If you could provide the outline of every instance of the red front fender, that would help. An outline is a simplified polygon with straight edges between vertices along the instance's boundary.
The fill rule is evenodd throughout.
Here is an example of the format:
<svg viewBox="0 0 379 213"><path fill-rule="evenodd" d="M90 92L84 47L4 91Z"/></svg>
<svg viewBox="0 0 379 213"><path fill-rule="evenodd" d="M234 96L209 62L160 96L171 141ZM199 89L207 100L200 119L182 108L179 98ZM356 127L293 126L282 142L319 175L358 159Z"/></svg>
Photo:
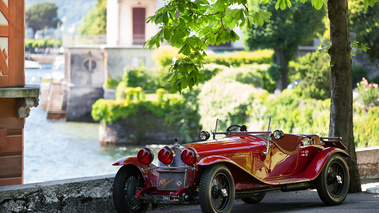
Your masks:
<svg viewBox="0 0 379 213"><path fill-rule="evenodd" d="M127 166L131 168L132 169L138 169L143 177L148 188L149 187L154 187L157 185L158 175L156 171L156 165L152 164L148 165L149 166L140 163L137 158L138 157L126 157L119 160L112 164L114 166Z"/></svg>
<svg viewBox="0 0 379 213"><path fill-rule="evenodd" d="M320 151L313 159L304 171L297 177L299 178L303 178L312 180L316 179L322 170L327 160L334 154L339 154L344 157L349 157L349 156L346 152L341 149L333 147L329 147Z"/></svg>
<svg viewBox="0 0 379 213"><path fill-rule="evenodd" d="M239 167L241 167L233 161L223 156L217 155L212 155L214 156L209 156L202 159L198 162L195 164L198 166L202 166L211 165L217 163L230 163L235 165Z"/></svg>

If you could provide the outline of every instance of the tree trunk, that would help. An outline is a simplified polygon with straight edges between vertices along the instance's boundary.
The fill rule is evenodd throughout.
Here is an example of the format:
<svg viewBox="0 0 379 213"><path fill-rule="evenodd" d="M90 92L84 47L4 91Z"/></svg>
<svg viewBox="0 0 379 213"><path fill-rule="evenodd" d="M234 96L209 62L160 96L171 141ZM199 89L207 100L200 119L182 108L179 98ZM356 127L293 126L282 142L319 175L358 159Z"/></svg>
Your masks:
<svg viewBox="0 0 379 213"><path fill-rule="evenodd" d="M282 91L287 88L288 82L287 83L288 69L288 59L283 50L275 49L276 62L280 67L281 76L280 78L276 80L276 89Z"/></svg>
<svg viewBox="0 0 379 213"><path fill-rule="evenodd" d="M330 21L330 31L331 45L329 50L329 54L331 58L331 98L330 119L329 136L331 137L335 136L342 137L342 141L347 148L350 156L348 163L351 178L350 185L350 192L360 192L361 190L360 176L358 171L353 132L353 114L352 79L352 64L350 52L351 51L348 28L348 5L347 0L328 0L328 14Z"/></svg>

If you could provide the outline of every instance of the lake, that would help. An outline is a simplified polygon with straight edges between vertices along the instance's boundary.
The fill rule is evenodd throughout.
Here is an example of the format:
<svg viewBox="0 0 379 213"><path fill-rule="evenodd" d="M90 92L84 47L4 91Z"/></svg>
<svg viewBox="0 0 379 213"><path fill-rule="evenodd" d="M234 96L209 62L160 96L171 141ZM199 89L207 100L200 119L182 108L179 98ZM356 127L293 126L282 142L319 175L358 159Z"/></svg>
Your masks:
<svg viewBox="0 0 379 213"><path fill-rule="evenodd" d="M112 166L112 163L125 156L136 156L137 151L143 146L100 146L98 139L98 131L99 125L95 123L68 122L57 120L46 120L47 112L39 106L36 108L31 108L30 116L26 120L24 131L24 183L31 183L71 178L102 175L109 174L115 174L119 168ZM40 84L43 76L52 73L52 66L44 66L40 69L25 69L25 80L26 84ZM151 147L156 154L160 146L156 146L152 145Z"/></svg>

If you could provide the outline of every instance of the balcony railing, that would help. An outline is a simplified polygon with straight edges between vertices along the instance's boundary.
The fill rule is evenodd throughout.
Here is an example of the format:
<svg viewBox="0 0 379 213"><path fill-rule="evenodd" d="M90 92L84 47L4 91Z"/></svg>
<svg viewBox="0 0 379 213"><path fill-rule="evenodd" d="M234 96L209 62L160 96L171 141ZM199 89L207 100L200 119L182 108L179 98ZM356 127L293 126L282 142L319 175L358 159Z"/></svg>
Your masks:
<svg viewBox="0 0 379 213"><path fill-rule="evenodd" d="M145 41L145 35L143 34L134 34L133 37L133 45L143 45Z"/></svg>

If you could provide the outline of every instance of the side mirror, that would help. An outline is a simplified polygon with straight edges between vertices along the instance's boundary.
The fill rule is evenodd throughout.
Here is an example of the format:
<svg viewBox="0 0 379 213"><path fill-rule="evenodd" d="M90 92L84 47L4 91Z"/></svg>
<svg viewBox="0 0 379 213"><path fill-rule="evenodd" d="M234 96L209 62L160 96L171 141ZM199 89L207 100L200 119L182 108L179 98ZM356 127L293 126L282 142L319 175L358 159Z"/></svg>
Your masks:
<svg viewBox="0 0 379 213"><path fill-rule="evenodd" d="M200 140L205 141L209 139L210 135L211 134L207 131L201 131L199 136L200 138Z"/></svg>
<svg viewBox="0 0 379 213"><path fill-rule="evenodd" d="M273 133L273 137L277 140L279 140L283 138L284 136L284 132L281 130L275 130Z"/></svg>

